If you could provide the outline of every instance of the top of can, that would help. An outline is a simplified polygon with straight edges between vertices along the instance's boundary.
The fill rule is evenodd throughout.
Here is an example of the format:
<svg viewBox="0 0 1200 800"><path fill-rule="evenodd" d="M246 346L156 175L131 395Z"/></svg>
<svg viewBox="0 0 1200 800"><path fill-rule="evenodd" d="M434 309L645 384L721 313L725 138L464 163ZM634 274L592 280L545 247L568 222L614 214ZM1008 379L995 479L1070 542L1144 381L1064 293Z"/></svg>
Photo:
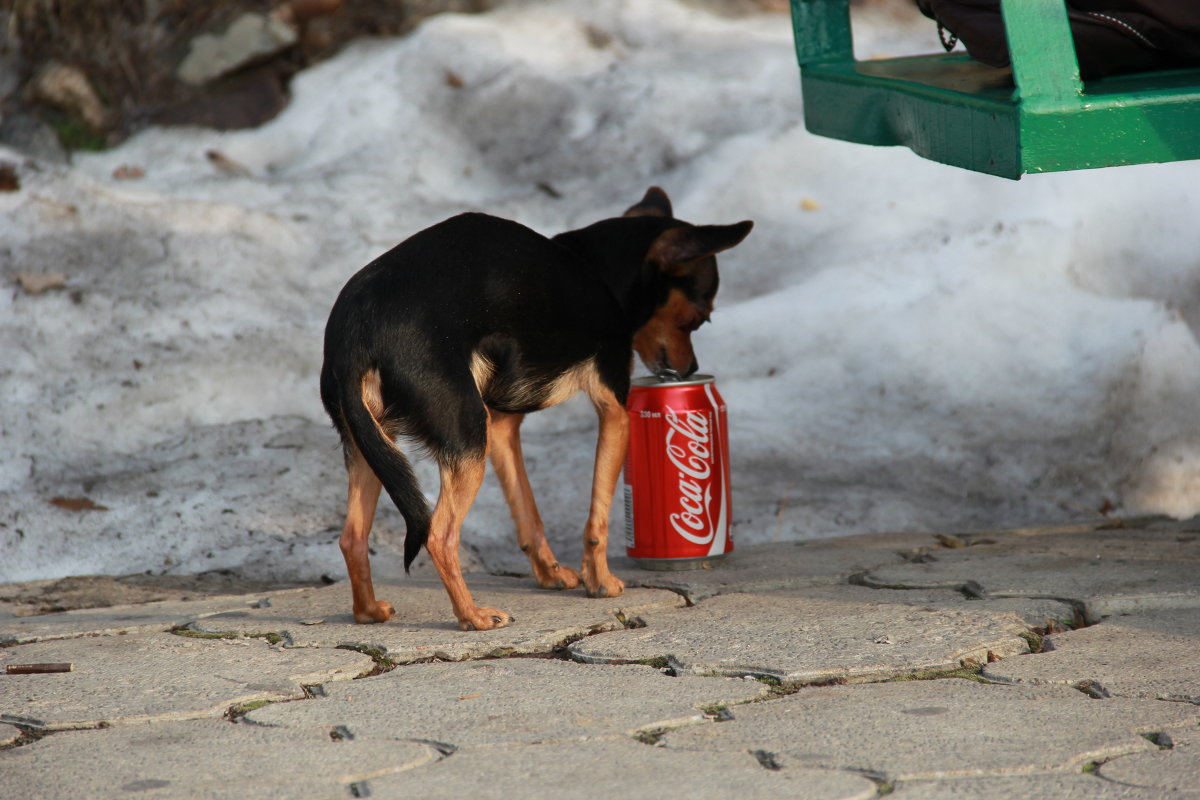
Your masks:
<svg viewBox="0 0 1200 800"><path fill-rule="evenodd" d="M682 387L709 384L715 381L714 375L694 374L686 379L673 379L669 377L649 376L638 377L632 380L632 385L640 387Z"/></svg>

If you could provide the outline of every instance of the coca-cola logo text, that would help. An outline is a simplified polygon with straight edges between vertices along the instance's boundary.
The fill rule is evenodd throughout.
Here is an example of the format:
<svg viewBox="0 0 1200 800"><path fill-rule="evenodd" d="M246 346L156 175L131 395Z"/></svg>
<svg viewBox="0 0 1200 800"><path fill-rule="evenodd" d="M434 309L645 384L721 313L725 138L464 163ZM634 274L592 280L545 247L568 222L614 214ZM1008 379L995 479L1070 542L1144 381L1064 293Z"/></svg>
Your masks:
<svg viewBox="0 0 1200 800"><path fill-rule="evenodd" d="M681 415L668 406L665 410L664 417L668 424L665 442L668 458L678 471L678 495L679 511L669 515L671 526L681 537L695 544L704 545L711 543L716 533L711 517L711 477L714 461L709 417L704 411L686 411Z"/></svg>

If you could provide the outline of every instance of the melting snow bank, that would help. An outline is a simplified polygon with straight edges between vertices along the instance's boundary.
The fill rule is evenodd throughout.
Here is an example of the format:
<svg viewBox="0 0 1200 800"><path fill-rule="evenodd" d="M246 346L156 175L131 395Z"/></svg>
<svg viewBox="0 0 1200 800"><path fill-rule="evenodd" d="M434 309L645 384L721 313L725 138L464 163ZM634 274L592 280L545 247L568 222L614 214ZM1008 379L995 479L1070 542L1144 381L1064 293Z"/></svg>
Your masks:
<svg viewBox="0 0 1200 800"><path fill-rule="evenodd" d="M337 546L344 492L340 455L315 391L324 319L340 286L365 262L416 230L463 209L487 210L551 233L618 213L653 183L667 187L681 216L696 222L757 221L749 241L725 255L716 322L696 337L702 367L715 373L731 408L736 538L746 543L875 530L978 528L1076 517L1109 503L1124 512L1200 513L1200 212L1200 162L999 180L923 162L904 150L855 147L805 134L787 17L718 18L666 0L525 3L484 16L434 18L404 40L363 42L297 78L293 105L272 123L250 132L152 129L112 152L78 157L70 168L18 160L22 190L0 196L0 275L65 273L65 288L34 295L15 288L0 297L0 582L92 572L243 570L264 577L341 576ZM563 559L578 559L596 427L587 403L575 402L529 418L525 451L551 537ZM468 522L466 539L490 566L516 564L507 511L490 477ZM918 52L936 46L926 23L866 16L857 30L861 52ZM390 571L403 527L397 513L382 504L375 544ZM53 498L86 499L106 509L74 510L49 503ZM111 177L122 164L146 171L136 182ZM425 491L436 492L432 470L424 466Z"/></svg>

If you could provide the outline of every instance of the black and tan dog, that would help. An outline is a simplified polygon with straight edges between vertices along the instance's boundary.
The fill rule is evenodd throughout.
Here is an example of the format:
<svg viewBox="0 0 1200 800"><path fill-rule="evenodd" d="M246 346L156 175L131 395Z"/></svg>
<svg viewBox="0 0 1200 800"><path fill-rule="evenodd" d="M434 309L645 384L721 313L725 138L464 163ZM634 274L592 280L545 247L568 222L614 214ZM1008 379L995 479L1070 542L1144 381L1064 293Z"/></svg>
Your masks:
<svg viewBox="0 0 1200 800"><path fill-rule="evenodd" d="M405 563L407 568L425 544L449 594L460 628L483 630L511 623L506 611L476 606L461 574L458 556L460 528L481 484L489 454L512 513L518 538L541 587L565 589L583 585L590 596L617 596L625 585L609 571L606 556L609 511L627 445L628 423L624 408L635 350L652 371L670 369L687 376L697 368L689 335L709 318L719 280L714 254L738 244L752 229L750 220L723 226L694 226L674 218L667 194L654 187L623 216L548 238L514 222L476 213L459 215L418 233L372 262L350 279L333 306L326 330L320 396L343 442L349 478L347 518L340 542L351 582L354 618L361 623L385 621L394 615L392 605L375 599L366 545L382 485L406 520ZM524 414L562 402L580 390L588 395L600 416L599 436L581 575L557 562L547 543L522 460L519 430ZM441 493L432 515L406 458L393 442L400 435L422 445L440 466Z"/></svg>

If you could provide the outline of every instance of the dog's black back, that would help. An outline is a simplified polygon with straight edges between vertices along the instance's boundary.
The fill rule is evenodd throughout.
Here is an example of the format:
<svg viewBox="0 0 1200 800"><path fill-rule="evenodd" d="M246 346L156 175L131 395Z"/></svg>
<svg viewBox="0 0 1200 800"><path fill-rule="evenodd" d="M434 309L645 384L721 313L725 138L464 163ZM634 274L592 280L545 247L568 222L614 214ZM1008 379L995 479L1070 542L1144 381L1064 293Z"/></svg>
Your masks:
<svg viewBox="0 0 1200 800"><path fill-rule="evenodd" d="M696 228L666 215L652 214L611 219L549 239L515 222L472 212L454 217L416 234L371 263L350 279L335 302L326 328L321 398L341 437L348 457L358 449L407 520L406 565L416 556L428 533L429 511L406 460L389 440L399 433L413 439L443 464L482 456L487 446L487 408L510 413L528 413L559 401L589 381L598 381L623 403L628 392L635 336L673 296L675 306L695 305L695 319L707 317L717 285L714 252L737 243L749 232L750 224ZM665 268L657 249L690 258L693 268ZM668 232L686 228L687 240L711 238L688 251L672 244L683 235ZM365 400L368 382L379 394L373 411Z"/></svg>

